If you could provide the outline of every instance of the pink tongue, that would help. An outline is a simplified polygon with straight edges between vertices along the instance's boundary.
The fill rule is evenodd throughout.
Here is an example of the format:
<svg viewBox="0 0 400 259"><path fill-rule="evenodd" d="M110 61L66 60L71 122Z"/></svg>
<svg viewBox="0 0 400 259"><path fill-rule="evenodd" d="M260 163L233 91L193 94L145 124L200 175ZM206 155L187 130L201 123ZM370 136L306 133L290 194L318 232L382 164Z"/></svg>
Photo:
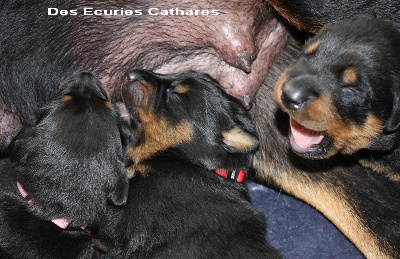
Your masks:
<svg viewBox="0 0 400 259"><path fill-rule="evenodd" d="M299 147L303 149L307 149L313 146L314 145L320 144L324 137L321 133L314 131L309 130L305 128L291 118L290 119L290 125L293 138L295 142Z"/></svg>

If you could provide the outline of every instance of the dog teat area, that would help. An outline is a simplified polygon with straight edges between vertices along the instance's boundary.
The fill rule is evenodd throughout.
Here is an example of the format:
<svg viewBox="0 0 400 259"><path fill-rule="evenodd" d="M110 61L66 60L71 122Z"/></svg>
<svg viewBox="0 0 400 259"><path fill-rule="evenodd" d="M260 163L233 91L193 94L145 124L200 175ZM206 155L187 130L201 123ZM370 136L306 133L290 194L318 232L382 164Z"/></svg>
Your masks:
<svg viewBox="0 0 400 259"><path fill-rule="evenodd" d="M400 64L400 34L399 1L316 1L248 0L244 1L142 0L125 1L51 0L24 1L4 0L0 5L0 93L0 259L143 258L353 258L400 258Z"/></svg>

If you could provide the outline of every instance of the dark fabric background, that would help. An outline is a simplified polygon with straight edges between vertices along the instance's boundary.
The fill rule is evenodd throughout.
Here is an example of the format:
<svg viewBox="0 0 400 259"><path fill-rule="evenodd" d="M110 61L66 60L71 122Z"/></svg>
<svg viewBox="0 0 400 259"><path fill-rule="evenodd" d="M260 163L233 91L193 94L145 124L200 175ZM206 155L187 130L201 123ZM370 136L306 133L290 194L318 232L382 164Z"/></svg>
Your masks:
<svg viewBox="0 0 400 259"><path fill-rule="evenodd" d="M253 204L262 212L266 215L268 227L267 230L267 238L274 247L278 248L283 254L286 259L361 259L365 258L352 244L347 238L342 235L338 229L325 218L322 214L303 202L256 183L249 182L248 185ZM106 259L112 259L102 254L101 258Z"/></svg>
<svg viewBox="0 0 400 259"><path fill-rule="evenodd" d="M268 227L267 230L267 238L274 246L280 250L287 259L324 259L328 258L337 259L360 259L364 257L340 231L321 214L313 208L303 202L256 183L249 182L248 184L253 204L266 215Z"/></svg>

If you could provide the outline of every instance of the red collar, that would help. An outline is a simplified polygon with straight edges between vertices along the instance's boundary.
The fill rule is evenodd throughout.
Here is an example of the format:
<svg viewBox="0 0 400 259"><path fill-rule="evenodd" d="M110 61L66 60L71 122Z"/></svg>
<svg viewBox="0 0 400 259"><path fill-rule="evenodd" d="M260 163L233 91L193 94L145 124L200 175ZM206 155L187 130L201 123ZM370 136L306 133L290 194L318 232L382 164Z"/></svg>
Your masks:
<svg viewBox="0 0 400 259"><path fill-rule="evenodd" d="M17 182L17 187L22 197L28 199L28 204L32 206L35 206L36 210L40 213L41 209L36 207L34 198L33 198L29 196L27 191L23 188L22 184L18 181ZM63 229L65 229L71 224L71 220L67 218L56 218L51 220L54 224ZM82 230L86 229L87 225L84 225L80 227Z"/></svg>
<svg viewBox="0 0 400 259"><path fill-rule="evenodd" d="M247 174L245 170L244 169L236 170L214 169L214 173L222 177L223 178L231 180L238 183L242 183L245 181Z"/></svg>

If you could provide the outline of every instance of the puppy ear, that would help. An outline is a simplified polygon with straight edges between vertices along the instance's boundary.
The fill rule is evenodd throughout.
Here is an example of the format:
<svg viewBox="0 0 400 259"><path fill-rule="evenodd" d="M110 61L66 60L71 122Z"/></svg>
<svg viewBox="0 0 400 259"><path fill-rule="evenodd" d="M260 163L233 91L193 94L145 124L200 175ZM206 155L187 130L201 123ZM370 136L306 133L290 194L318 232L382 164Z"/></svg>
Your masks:
<svg viewBox="0 0 400 259"><path fill-rule="evenodd" d="M142 137L143 133L142 128L140 123L133 119L129 117L130 118L119 119L118 124L119 129L122 142L125 146L130 145L135 146L139 142Z"/></svg>
<svg viewBox="0 0 400 259"><path fill-rule="evenodd" d="M133 119L128 111L125 106L126 105L120 104L116 104L117 109L116 109L118 117L118 126L123 144L126 145L135 145L138 143L142 136L142 129L141 125L137 120Z"/></svg>
<svg viewBox="0 0 400 259"><path fill-rule="evenodd" d="M17 135L13 138L8 147L8 152L10 155L11 159L15 159L16 158L15 156L18 152L19 154L21 159L21 157L26 154L19 153L18 151L21 147L21 145L25 145L22 143L29 143L29 140L26 140L35 134L35 131L33 127L29 126L24 126Z"/></svg>
<svg viewBox="0 0 400 259"><path fill-rule="evenodd" d="M398 131L400 128L400 96L398 96L395 100L393 107L392 112L385 124L384 131L384 132L388 133L392 133Z"/></svg>
<svg viewBox="0 0 400 259"><path fill-rule="evenodd" d="M128 196L128 192L129 184L128 179L125 177L120 177L114 188L109 195L107 201L111 204L115 206L123 206L126 204Z"/></svg>
<svg viewBox="0 0 400 259"><path fill-rule="evenodd" d="M248 153L253 152L257 149L259 145L259 141L257 137L254 135L238 127L236 127L232 129L227 131L221 132L222 138L223 144L224 142L224 147L228 152L233 153Z"/></svg>

